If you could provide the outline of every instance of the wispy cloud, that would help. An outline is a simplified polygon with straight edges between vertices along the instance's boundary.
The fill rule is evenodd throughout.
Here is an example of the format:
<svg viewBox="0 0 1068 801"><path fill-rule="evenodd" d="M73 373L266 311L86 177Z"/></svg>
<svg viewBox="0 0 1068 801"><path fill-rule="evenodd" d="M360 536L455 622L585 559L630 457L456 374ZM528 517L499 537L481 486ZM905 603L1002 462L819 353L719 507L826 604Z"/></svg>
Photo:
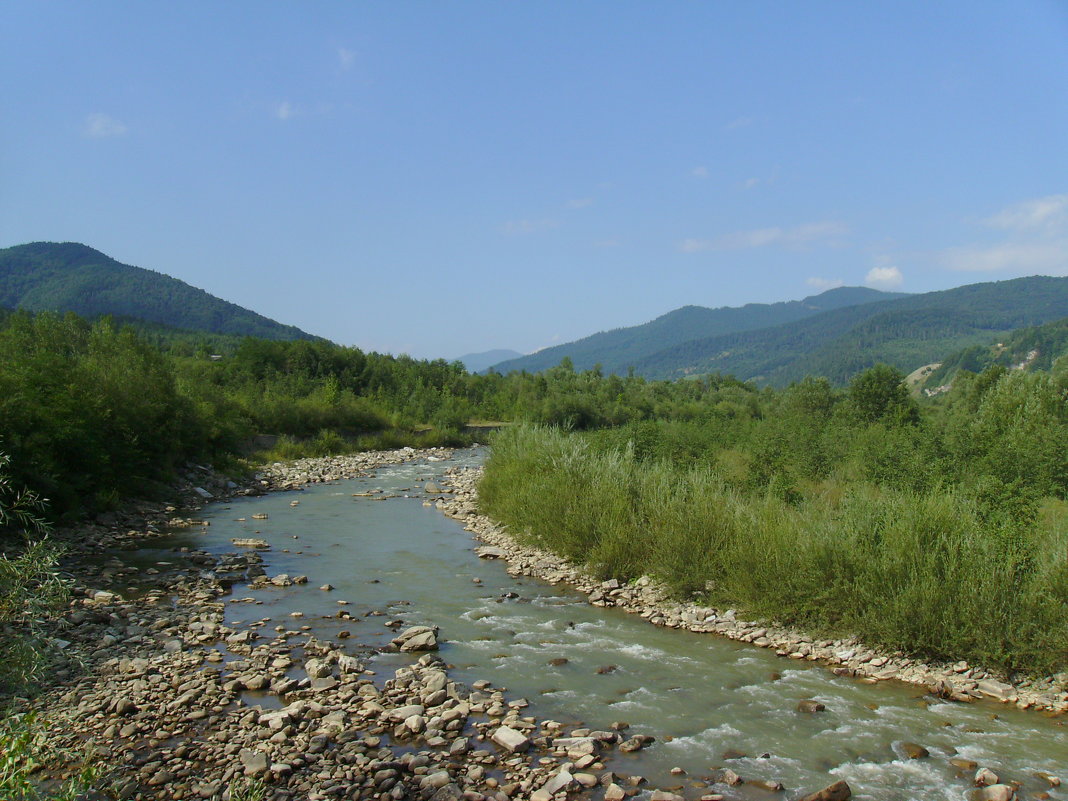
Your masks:
<svg viewBox="0 0 1068 801"><path fill-rule="evenodd" d="M839 221L820 221L787 228L779 227L772 227L735 232L712 239L688 238L679 243L678 248L683 253L750 249L774 245L786 248L799 248L822 240L831 243L836 239L848 233L848 227Z"/></svg>
<svg viewBox="0 0 1068 801"><path fill-rule="evenodd" d="M709 171L707 167L702 165L696 167L691 170L691 175L699 179L707 179L709 176Z"/></svg>
<svg viewBox="0 0 1068 801"><path fill-rule="evenodd" d="M600 248L614 248L620 246L620 242L615 239L607 239L605 240L599 240L594 242L594 246Z"/></svg>
<svg viewBox="0 0 1068 801"><path fill-rule="evenodd" d="M806 279L806 284L813 288L822 292L828 290L840 287L844 285L844 281L840 279L828 279L814 276Z"/></svg>
<svg viewBox="0 0 1068 801"><path fill-rule="evenodd" d="M752 189L758 186L761 182L760 178L753 177L746 180L742 185L743 189L748 190Z"/></svg>
<svg viewBox="0 0 1068 801"><path fill-rule="evenodd" d="M993 245L952 248L942 252L940 259L942 265L951 270L984 272L1011 271L1028 273L1057 271L1068 272L1068 239L1057 239L1052 241L1030 242L1012 242Z"/></svg>
<svg viewBox="0 0 1068 801"><path fill-rule="evenodd" d="M896 266L880 266L874 267L866 274L865 283L867 286L879 289L892 289L900 287L903 283L904 277L900 269Z"/></svg>
<svg viewBox="0 0 1068 801"><path fill-rule="evenodd" d="M594 199L591 197L586 197L582 198L570 199L565 205L567 209L577 209L589 207L594 204Z"/></svg>
<svg viewBox="0 0 1068 801"><path fill-rule="evenodd" d="M727 123L724 127L725 130L735 130L747 127L753 124L754 120L750 117L739 117Z"/></svg>
<svg viewBox="0 0 1068 801"><path fill-rule="evenodd" d="M356 59L356 52L339 46L336 51L339 64L343 70L347 70L354 66Z"/></svg>
<svg viewBox="0 0 1068 801"><path fill-rule="evenodd" d="M1007 207L980 221L985 228L1003 232L1001 241L987 242L944 249L935 255L936 261L944 268L956 271L976 272L1045 273L1068 274L1068 194L1056 194L1028 200Z"/></svg>
<svg viewBox="0 0 1068 801"><path fill-rule="evenodd" d="M86 118L84 128L84 134L90 137L101 138L120 136L128 132L126 125L119 120L104 113L90 113Z"/></svg>
<svg viewBox="0 0 1068 801"><path fill-rule="evenodd" d="M1059 194L1027 201L1005 208L983 221L988 227L1004 230L1023 232L1055 228L1059 230L1068 225L1068 194Z"/></svg>
<svg viewBox="0 0 1068 801"><path fill-rule="evenodd" d="M297 115L297 108L288 101L284 101L274 106L274 116L281 121L286 121Z"/></svg>
<svg viewBox="0 0 1068 801"><path fill-rule="evenodd" d="M526 235L545 231L553 229L559 226L559 221L551 219L542 219L538 220L526 219L507 221L502 227L502 232L509 235Z"/></svg>

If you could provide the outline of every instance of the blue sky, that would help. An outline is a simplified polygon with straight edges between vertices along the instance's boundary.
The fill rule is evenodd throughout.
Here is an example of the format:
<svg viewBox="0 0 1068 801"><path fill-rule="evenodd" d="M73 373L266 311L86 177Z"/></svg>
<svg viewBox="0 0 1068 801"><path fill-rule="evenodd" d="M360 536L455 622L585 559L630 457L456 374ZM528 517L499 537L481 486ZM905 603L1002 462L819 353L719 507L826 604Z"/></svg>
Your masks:
<svg viewBox="0 0 1068 801"><path fill-rule="evenodd" d="M127 263L165 272L234 302L348 345L443 358L502 346L525 352L618 326L638 324L684 304L715 306L796 299L842 283L917 292L1032 274L1068 275L1068 2L1047 0L1004 2L397 2L4 2L0 8L0 247L36 240L81 241Z"/></svg>

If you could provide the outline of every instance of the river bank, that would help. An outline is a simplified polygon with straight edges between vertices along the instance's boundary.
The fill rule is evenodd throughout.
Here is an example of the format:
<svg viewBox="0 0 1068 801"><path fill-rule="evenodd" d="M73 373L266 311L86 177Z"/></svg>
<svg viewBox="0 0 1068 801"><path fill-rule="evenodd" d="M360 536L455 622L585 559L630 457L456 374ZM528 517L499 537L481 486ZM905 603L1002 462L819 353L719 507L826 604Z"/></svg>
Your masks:
<svg viewBox="0 0 1068 801"><path fill-rule="evenodd" d="M449 472L451 496L438 502L444 513L462 522L476 537L490 547L480 550L483 557L506 559L512 575L528 575L553 583L566 583L588 596L591 605L617 607L638 615L656 625L721 636L775 650L780 656L828 665L838 674L872 682L893 680L924 687L937 696L962 702L987 699L1051 714L1068 713L1068 673L1011 682L1009 677L963 662L948 664L928 663L899 652L881 653L854 639L820 639L774 623L739 619L737 610L721 610L673 600L665 589L646 576L627 586L616 580L600 581L555 554L518 543L505 528L478 512L477 484L482 472L478 469Z"/></svg>
<svg viewBox="0 0 1068 801"><path fill-rule="evenodd" d="M411 663L380 676L336 643L316 639L297 618L268 631L262 622L239 628L225 626L224 599L234 584L243 585L265 575L260 554L245 549L221 555L187 549L170 565L141 571L114 557L112 549L165 536L167 526L198 526L199 502L186 507L148 505L66 534L65 539L78 542L64 566L76 576L69 610L55 622L56 642L66 664L55 664L52 686L28 705L45 724L52 760L36 777L45 787L77 774L84 759L98 767L105 799L237 799L420 798L438 801L544 801L594 789L608 801L618 801L638 793L645 779L604 770L602 752L640 749L653 739L618 727L609 731L563 730L561 724L523 714L528 704L481 680L465 686L451 679L448 666L437 656L437 631L413 627L396 634L394 649L412 654ZM451 451L409 449L270 465L246 488L217 477L184 489L187 501L297 489L307 484L330 482L413 460L445 461ZM113 587L117 580L130 584L129 599ZM679 795L653 792L657 801L674 801ZM257 693L264 703L248 703L247 692Z"/></svg>
<svg viewBox="0 0 1068 801"><path fill-rule="evenodd" d="M400 668L367 673L366 662L326 637L312 638L308 621L297 617L226 626L224 605L250 599L225 598L231 585L245 586L265 574L259 553L212 554L192 548L182 556L193 564L155 574L113 562L85 566L126 580L137 574L144 582L140 596L109 597L96 579L81 584L82 595L68 619L79 635L71 647L88 657L83 676L56 690L41 708L67 730L55 743L76 750L91 742L130 798L212 798L263 780L267 798L394 797L496 799L547 801L556 792L622 798L649 788L639 777L613 772L612 753L645 745L643 737L605 724L602 732L533 719L524 700L467 675L464 687L432 651ZM414 459L445 461L450 452L436 450L329 458L268 466L248 491L256 493L332 482ZM476 520L475 471L448 471L450 485L419 487L419 494L467 526L493 524ZM631 589L560 575L556 579L577 584L595 606L620 606L631 590L661 606L645 618L682 626L683 616L650 585ZM743 791L775 792L773 777L719 770L701 783L685 778L688 797L710 799ZM510 547L505 532L497 532L498 539L486 543L514 555L513 569L543 569L548 580L568 568L544 554ZM198 526L196 505L171 512L166 522ZM146 541L165 532L165 524L141 531ZM113 536L136 543L136 530L118 531ZM447 620L437 636L449 640ZM656 798L677 799L673 792L661 792ZM657 736L672 731L668 720ZM1001 789L981 792L992 799ZM729 786L748 779L746 787Z"/></svg>

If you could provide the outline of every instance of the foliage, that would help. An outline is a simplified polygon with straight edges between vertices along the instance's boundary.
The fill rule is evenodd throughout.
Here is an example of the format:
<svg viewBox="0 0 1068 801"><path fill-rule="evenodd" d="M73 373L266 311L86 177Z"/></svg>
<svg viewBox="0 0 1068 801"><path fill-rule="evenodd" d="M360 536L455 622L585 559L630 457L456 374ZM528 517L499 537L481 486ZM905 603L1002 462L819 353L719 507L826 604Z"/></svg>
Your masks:
<svg viewBox="0 0 1068 801"><path fill-rule="evenodd" d="M46 743L42 726L32 713L10 715L0 719L0 797L7 801L75 801L97 782L100 770L98 765L85 759L76 775L58 788L50 791L43 790L34 783L31 778L40 765L43 758L49 755L49 747Z"/></svg>
<svg viewBox="0 0 1068 801"><path fill-rule="evenodd" d="M0 549L0 694L20 690L32 684L42 670L44 645L39 620L66 601L67 589L55 571L60 550L47 538L49 527L41 516L44 504L33 491L14 486L7 471L11 458L0 452L0 531L10 537L26 538L14 547L11 554Z"/></svg>
<svg viewBox="0 0 1068 801"><path fill-rule="evenodd" d="M174 278L149 270L122 264L91 248L77 243L36 242L0 250L0 306L40 311L71 311L90 319L110 314L183 329L281 339L312 338L294 326L285 326L249 310L215 297Z"/></svg>
<svg viewBox="0 0 1068 801"><path fill-rule="evenodd" d="M597 574L625 579L651 573L680 593L833 634L856 633L871 643L943 658L962 658L1040 673L1068 666L1068 568L1063 517L1040 512L1068 498L1068 371L1032 374L993 370L963 383L946 404L920 408L906 395L897 370L881 365L860 374L846 392L834 391L826 380L808 379L777 393L760 393L754 414L710 414L700 419L635 421L614 429L581 434L521 426L498 433L480 490L483 509L535 543L590 566Z"/></svg>
<svg viewBox="0 0 1068 801"><path fill-rule="evenodd" d="M636 373L660 379L712 372L728 373L763 384L781 387L810 375L827 377L834 385L845 385L856 373L881 362L906 371L941 360L946 354L975 345L982 345L1023 326L1034 326L1063 318L1068 301L1068 279L1035 276L1007 281L987 283L828 310L794 322L748 331L737 330L674 344L631 363Z"/></svg>
<svg viewBox="0 0 1068 801"><path fill-rule="evenodd" d="M767 304L748 304L742 307L724 307L712 309L696 306L684 306L645 324L598 333L571 343L546 348L535 353L501 362L494 368L500 372L522 371L535 372L550 369L567 356L580 370L591 369L599 363L604 372L625 375L630 368L663 351L695 340L756 330L793 323L829 310L905 296L899 293L889 293L861 287L841 287L802 300ZM651 369L643 374L651 375L656 371Z"/></svg>

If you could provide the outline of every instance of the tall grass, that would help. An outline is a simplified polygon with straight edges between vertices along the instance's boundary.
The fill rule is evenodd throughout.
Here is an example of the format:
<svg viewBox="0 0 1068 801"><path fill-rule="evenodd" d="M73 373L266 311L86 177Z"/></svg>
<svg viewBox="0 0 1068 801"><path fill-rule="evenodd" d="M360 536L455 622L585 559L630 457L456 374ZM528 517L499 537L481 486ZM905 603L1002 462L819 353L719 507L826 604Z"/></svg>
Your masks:
<svg viewBox="0 0 1068 801"><path fill-rule="evenodd" d="M711 603L737 605L754 614L828 633L857 634L870 643L948 660L961 658L1032 672L1053 672L1068 663L1068 571L1062 538L1032 520L987 513L974 497L954 488L896 491L857 482L838 492L821 491L784 499L773 486L747 492L708 465L686 467L663 461L642 461L627 447L596 446L578 436L544 428L516 427L497 433L479 492L483 511L508 524L518 536L590 567L597 575L629 579L645 573L657 577L682 597L699 596Z"/></svg>

